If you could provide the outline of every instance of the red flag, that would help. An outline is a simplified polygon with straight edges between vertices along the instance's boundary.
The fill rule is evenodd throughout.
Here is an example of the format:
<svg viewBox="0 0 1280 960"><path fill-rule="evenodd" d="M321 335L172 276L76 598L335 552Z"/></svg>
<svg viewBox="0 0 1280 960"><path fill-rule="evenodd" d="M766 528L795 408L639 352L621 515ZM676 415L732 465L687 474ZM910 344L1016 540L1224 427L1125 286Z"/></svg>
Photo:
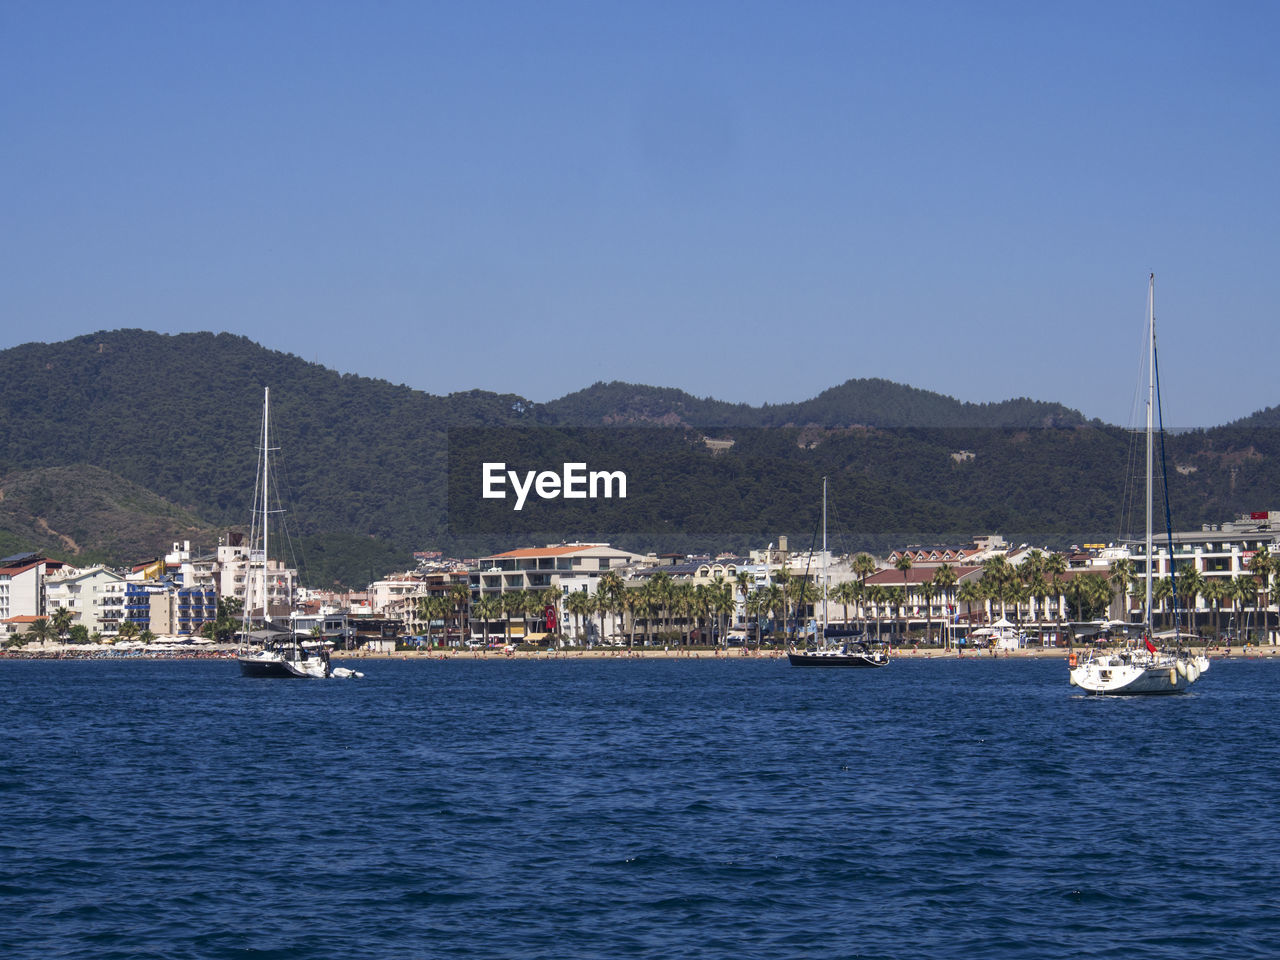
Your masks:
<svg viewBox="0 0 1280 960"><path fill-rule="evenodd" d="M1154 654L1157 650L1156 646L1152 643L1150 639L1144 636L1144 642L1149 652Z"/></svg>

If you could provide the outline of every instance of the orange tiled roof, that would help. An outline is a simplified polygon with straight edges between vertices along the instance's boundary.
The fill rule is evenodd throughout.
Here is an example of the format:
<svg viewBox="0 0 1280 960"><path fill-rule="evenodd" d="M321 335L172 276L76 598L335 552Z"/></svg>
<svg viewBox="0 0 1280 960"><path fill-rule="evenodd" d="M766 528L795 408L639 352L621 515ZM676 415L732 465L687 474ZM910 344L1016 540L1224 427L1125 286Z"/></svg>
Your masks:
<svg viewBox="0 0 1280 960"><path fill-rule="evenodd" d="M0 567L0 571L12 576L15 576L36 568L47 561L41 560L35 562L13 566L8 566Z"/></svg>
<svg viewBox="0 0 1280 960"><path fill-rule="evenodd" d="M585 551L594 548L584 545L552 547L542 548L521 548L490 556L482 559L512 559L563 556L563 555Z"/></svg>

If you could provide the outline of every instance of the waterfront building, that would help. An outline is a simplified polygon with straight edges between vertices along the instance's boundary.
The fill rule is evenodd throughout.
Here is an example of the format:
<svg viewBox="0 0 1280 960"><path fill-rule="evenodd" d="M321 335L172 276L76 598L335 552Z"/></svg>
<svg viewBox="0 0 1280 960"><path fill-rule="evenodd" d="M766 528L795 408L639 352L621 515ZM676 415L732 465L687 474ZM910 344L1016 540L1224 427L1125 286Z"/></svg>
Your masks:
<svg viewBox="0 0 1280 960"><path fill-rule="evenodd" d="M249 588L252 592L252 607L261 609L263 584L265 578L268 611L271 616L286 617L292 607L298 584L298 571L275 558L266 560L265 577L261 549L251 549L241 534L231 532L217 548L211 568L202 562L192 561L193 585L208 585L204 572L211 569L213 584L219 597L234 598L244 604ZM246 582L252 570L252 584Z"/></svg>
<svg viewBox="0 0 1280 960"><path fill-rule="evenodd" d="M65 565L59 561L51 560L35 553L21 553L0 559L0 620L7 620L14 617L41 617L47 614L45 586L47 576L62 570Z"/></svg>
<svg viewBox="0 0 1280 960"><path fill-rule="evenodd" d="M647 561L645 556L614 548L606 543L575 543L554 545L541 548L522 548L480 558L477 568L470 573L470 582L473 598L516 591L541 591L555 588L559 593L561 577L583 576L597 578L610 570L621 571Z"/></svg>
<svg viewBox="0 0 1280 960"><path fill-rule="evenodd" d="M90 633L109 635L116 633L123 612L124 596L124 577L99 565L82 570L69 568L48 576L45 581L46 607L48 614L59 608L65 608L71 613L71 626L82 625Z"/></svg>
<svg viewBox="0 0 1280 960"><path fill-rule="evenodd" d="M1184 594L1178 602L1187 609L1187 627L1194 630L1218 629L1228 633L1257 630L1263 642L1274 644L1277 639L1276 597L1254 576L1253 559L1261 550L1275 557L1280 551L1280 511L1259 511L1219 524L1206 524L1196 531L1173 532L1171 554L1168 536L1157 537L1153 543L1154 564L1153 576L1158 579L1187 568L1197 575L1200 586L1191 605ZM1145 542L1130 546L1134 577L1141 580L1145 577L1147 562ZM1259 591L1251 601L1235 593L1234 583L1240 577L1255 577ZM1139 617L1145 597L1130 593L1126 611L1130 620Z"/></svg>

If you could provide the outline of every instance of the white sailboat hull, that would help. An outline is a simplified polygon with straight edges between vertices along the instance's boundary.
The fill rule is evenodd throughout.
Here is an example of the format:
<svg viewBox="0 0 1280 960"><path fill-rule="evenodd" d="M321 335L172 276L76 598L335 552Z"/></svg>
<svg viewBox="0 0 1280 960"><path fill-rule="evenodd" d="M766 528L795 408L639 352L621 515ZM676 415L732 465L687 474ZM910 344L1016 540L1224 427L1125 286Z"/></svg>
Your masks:
<svg viewBox="0 0 1280 960"><path fill-rule="evenodd" d="M1133 695L1179 693L1187 690L1203 672L1197 662L1202 657L1184 658L1161 654L1143 656L1130 653L1123 653L1088 658L1070 670L1069 682L1086 693L1102 695Z"/></svg>

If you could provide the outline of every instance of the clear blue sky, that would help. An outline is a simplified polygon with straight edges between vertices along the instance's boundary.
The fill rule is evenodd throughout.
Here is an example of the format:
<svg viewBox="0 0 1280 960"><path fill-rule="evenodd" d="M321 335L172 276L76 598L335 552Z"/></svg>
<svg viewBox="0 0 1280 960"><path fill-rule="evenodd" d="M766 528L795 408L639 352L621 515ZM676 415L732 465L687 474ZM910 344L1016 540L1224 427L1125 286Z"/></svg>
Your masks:
<svg viewBox="0 0 1280 960"><path fill-rule="evenodd" d="M1155 271L1167 423L1211 426L1280 402L1279 356L1280 6L1272 3L782 2L83 2L0 0L0 347L129 326L164 331L227 330L338 369L441 393L480 387L545 400L602 380L624 379L751 403L799 400L851 378L879 376L978 402L1023 396L1059 401L1112 422L1127 423L1137 379L1148 272Z"/></svg>

